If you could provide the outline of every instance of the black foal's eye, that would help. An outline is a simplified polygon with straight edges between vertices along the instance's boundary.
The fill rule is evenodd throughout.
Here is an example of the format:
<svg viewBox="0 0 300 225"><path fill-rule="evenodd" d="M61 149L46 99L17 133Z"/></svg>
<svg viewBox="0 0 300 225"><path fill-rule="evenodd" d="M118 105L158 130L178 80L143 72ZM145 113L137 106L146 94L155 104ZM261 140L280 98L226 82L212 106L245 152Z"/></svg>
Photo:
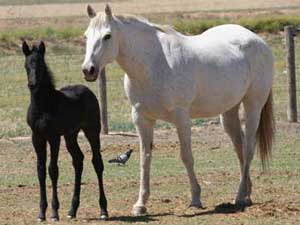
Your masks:
<svg viewBox="0 0 300 225"><path fill-rule="evenodd" d="M109 40L111 38L111 34L106 34L103 38L103 40Z"/></svg>

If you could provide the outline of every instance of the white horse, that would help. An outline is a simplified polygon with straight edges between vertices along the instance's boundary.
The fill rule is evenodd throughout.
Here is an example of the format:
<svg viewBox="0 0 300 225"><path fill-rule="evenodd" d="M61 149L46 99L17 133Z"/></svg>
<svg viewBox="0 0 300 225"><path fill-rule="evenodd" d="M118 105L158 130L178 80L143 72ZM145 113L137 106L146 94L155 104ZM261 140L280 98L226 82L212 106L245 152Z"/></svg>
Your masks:
<svg viewBox="0 0 300 225"><path fill-rule="evenodd" d="M273 58L271 50L262 39L250 31L238 25L224 25L215 27L197 36L185 36L175 31L171 28L153 24L144 19L133 16L116 16L112 14L111 8L107 5L104 13L96 13L89 5L87 11L91 20L88 28L85 33L86 39L86 53L82 68L86 81L95 81L102 68L107 64L116 60L126 73L124 83L126 93L132 106L132 118L140 138L140 186L139 197L131 212L136 216L146 212L145 206L150 194L149 180L152 151L153 129L156 120L160 119L171 123L176 126L180 143L180 154L187 171L191 187L192 200L190 206L201 208L200 194L201 190L194 171L194 162L191 150L191 118L210 117L221 114L221 120L225 130L231 139L240 162L241 180L235 202L244 206L250 205L251 185L249 167L255 151L256 141L259 141L259 151L263 165L267 162L271 151L274 128L272 105ZM245 135L242 130L238 112L241 102L245 112Z"/></svg>

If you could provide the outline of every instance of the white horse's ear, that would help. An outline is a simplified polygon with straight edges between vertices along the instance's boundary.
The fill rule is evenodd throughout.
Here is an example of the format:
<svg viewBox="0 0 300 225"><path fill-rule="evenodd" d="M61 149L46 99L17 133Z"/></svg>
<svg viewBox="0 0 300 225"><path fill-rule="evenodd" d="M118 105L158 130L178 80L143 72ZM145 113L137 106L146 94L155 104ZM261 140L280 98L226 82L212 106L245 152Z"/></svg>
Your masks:
<svg viewBox="0 0 300 225"><path fill-rule="evenodd" d="M110 19L112 18L112 12L111 8L109 4L106 4L105 11L106 16Z"/></svg>
<svg viewBox="0 0 300 225"><path fill-rule="evenodd" d="M93 8L89 5L87 7L87 11L88 15L91 19L95 17L96 15L96 13Z"/></svg>

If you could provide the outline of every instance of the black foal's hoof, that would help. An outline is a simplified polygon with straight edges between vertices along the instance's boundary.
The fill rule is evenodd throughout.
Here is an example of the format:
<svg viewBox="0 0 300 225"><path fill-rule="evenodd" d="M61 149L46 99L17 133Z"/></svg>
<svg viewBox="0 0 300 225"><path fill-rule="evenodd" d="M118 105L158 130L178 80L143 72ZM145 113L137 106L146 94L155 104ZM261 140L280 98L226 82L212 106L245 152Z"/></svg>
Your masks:
<svg viewBox="0 0 300 225"><path fill-rule="evenodd" d="M108 213L105 213L101 214L99 219L102 220L108 220L109 216L108 217Z"/></svg>
<svg viewBox="0 0 300 225"><path fill-rule="evenodd" d="M68 216L67 217L68 219L72 219L76 218L76 212L77 210L70 209L69 213L68 211Z"/></svg>
<svg viewBox="0 0 300 225"><path fill-rule="evenodd" d="M69 219L75 219L77 217L74 215L70 215L70 214L66 217Z"/></svg>
<svg viewBox="0 0 300 225"><path fill-rule="evenodd" d="M39 222L43 222L47 219L44 217L38 217L37 220Z"/></svg>
<svg viewBox="0 0 300 225"><path fill-rule="evenodd" d="M51 218L52 223L53 222L56 222L60 220L58 219L60 218L55 217Z"/></svg>

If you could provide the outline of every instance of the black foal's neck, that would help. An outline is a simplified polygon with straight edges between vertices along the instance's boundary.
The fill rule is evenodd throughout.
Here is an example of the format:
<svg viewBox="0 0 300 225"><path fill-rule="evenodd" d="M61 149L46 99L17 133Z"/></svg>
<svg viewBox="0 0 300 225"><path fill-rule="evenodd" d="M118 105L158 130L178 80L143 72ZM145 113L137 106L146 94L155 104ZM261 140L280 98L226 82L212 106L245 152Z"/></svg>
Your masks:
<svg viewBox="0 0 300 225"><path fill-rule="evenodd" d="M37 68L37 72L38 78L39 79L38 84L35 88L30 90L31 96L31 104L35 105L37 107L41 110L45 110L49 109L54 101L55 95L55 87L54 82L51 71L50 70L42 58Z"/></svg>

